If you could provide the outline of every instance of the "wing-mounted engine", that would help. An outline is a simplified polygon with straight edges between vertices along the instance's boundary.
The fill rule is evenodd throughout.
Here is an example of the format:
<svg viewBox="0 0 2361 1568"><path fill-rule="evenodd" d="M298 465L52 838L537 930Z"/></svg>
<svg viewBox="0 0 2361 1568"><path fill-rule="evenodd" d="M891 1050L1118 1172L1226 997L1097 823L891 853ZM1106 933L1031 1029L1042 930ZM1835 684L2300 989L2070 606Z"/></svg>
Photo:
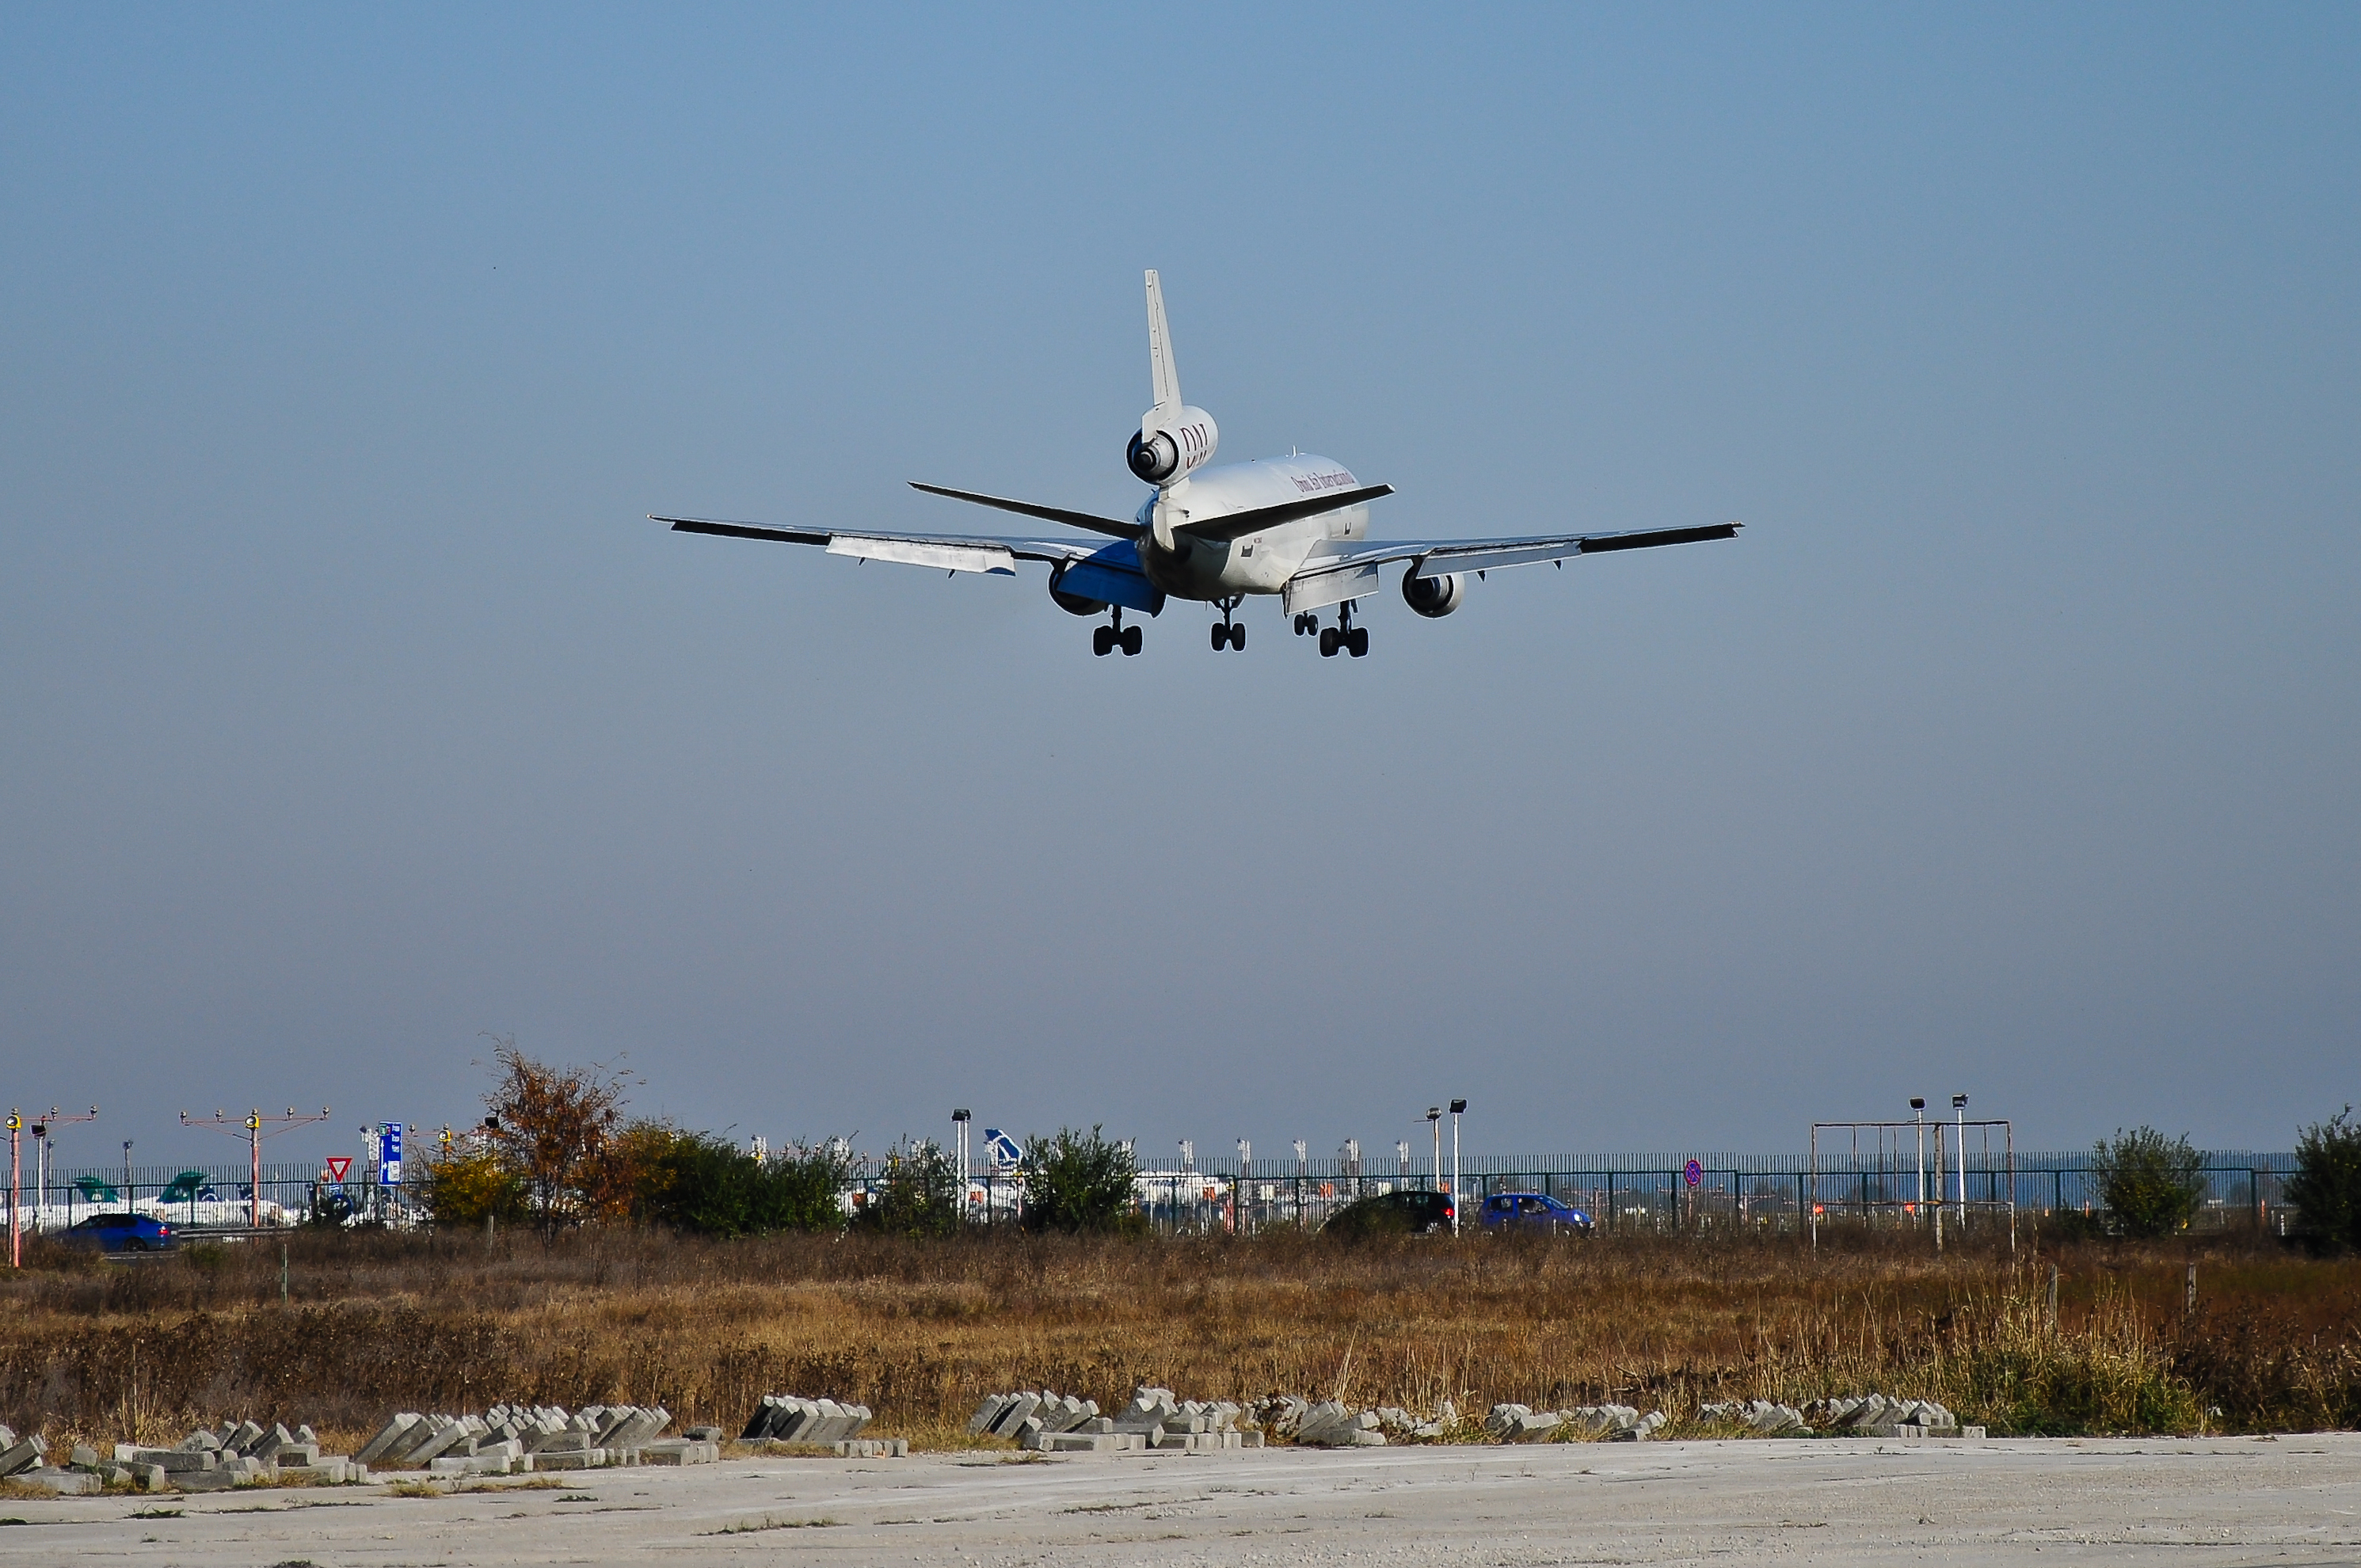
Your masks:
<svg viewBox="0 0 2361 1568"><path fill-rule="evenodd" d="M1437 576L1417 576L1417 565L1402 578L1402 596L1411 609L1423 618L1438 618L1450 614L1459 607L1465 596L1464 573Z"/></svg>
<svg viewBox="0 0 2361 1568"><path fill-rule="evenodd" d="M1152 411L1126 445L1126 464L1135 476L1147 483L1165 486L1202 466L1213 457L1218 445L1218 429L1213 418L1202 409L1186 406L1171 411L1168 419Z"/></svg>

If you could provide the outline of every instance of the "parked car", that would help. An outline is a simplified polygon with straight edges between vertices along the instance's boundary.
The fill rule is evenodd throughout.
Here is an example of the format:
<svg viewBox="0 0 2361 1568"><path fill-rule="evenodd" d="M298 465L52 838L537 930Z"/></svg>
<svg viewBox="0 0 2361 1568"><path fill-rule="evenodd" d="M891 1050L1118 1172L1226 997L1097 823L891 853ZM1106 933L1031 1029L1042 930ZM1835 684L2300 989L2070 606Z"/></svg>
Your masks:
<svg viewBox="0 0 2361 1568"><path fill-rule="evenodd" d="M1590 1234L1595 1227L1587 1213L1542 1192L1514 1192L1491 1195L1485 1200L1478 1211L1478 1222L1489 1231Z"/></svg>
<svg viewBox="0 0 2361 1568"><path fill-rule="evenodd" d="M1384 1234L1421 1234L1453 1229L1454 1203L1449 1194L1429 1190L1398 1190L1359 1198L1336 1212L1323 1227L1323 1233L1348 1237Z"/></svg>
<svg viewBox="0 0 2361 1568"><path fill-rule="evenodd" d="M107 1253L134 1253L170 1250L180 1245L171 1226L148 1214L133 1212L106 1212L84 1218L60 1234L57 1239L65 1245L94 1249Z"/></svg>

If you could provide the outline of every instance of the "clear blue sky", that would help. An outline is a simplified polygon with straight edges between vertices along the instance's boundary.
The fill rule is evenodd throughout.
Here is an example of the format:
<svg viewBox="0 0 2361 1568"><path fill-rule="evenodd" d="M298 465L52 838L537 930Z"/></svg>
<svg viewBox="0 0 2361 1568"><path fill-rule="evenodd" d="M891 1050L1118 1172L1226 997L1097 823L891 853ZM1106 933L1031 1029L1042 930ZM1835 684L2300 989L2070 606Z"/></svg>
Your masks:
<svg viewBox="0 0 2361 1568"><path fill-rule="evenodd" d="M16 6L0 56L0 1098L105 1108L82 1149L235 1154L170 1125L174 1110L334 1104L336 1127L273 1150L308 1158L365 1120L473 1115L491 1030L558 1059L629 1058L643 1109L771 1139L935 1132L954 1103L1016 1130L1097 1121L1153 1148L1389 1145L1458 1093L1480 1148L1800 1148L1806 1124L1964 1090L2048 1147L2147 1121L2212 1145L2275 1146L2361 1092L2361 14L2347 6L734 10ZM1496 575L1442 622L1378 601L1369 659L1322 661L1261 603L1246 655L1210 653L1202 606L1168 609L1138 659L1099 660L1041 589L662 532L650 510L913 529L990 526L906 478L1127 510L1122 444L1148 399L1139 272L1163 270L1186 390L1221 420L1224 458L1307 448L1394 486L1381 534L1748 523L1740 542Z"/></svg>

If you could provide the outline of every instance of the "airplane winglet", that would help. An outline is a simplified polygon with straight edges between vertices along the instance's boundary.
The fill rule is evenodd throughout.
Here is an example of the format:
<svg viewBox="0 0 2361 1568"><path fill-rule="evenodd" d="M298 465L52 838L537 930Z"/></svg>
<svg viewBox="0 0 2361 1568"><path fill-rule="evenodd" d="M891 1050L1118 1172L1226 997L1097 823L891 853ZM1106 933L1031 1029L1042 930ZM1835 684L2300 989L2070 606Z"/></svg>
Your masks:
<svg viewBox="0 0 2361 1568"><path fill-rule="evenodd" d="M1161 427L1166 418L1177 414L1182 404L1159 275L1153 269L1146 270L1146 287L1152 388L1156 405L1142 425L1150 433Z"/></svg>

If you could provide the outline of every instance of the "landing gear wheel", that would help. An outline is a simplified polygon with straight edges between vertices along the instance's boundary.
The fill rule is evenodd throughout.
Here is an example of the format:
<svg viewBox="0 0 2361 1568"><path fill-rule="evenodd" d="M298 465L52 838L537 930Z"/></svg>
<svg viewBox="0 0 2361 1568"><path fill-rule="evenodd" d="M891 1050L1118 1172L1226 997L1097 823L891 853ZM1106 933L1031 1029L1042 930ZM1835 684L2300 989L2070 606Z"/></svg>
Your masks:
<svg viewBox="0 0 2361 1568"><path fill-rule="evenodd" d="M1123 653L1126 656L1136 656L1141 650L1143 641L1141 629L1136 626L1124 629L1119 635L1119 641Z"/></svg>
<svg viewBox="0 0 2361 1568"><path fill-rule="evenodd" d="M1225 625L1216 624L1211 628L1211 642L1213 650L1216 652L1222 651L1228 645L1229 629Z"/></svg>
<svg viewBox="0 0 2361 1568"><path fill-rule="evenodd" d="M1369 635L1367 628L1354 628L1345 637L1350 655L1357 659L1367 655L1369 645Z"/></svg>
<svg viewBox="0 0 2361 1568"><path fill-rule="evenodd" d="M1316 632L1318 629L1316 614L1300 613L1293 618L1293 631L1300 636Z"/></svg>
<svg viewBox="0 0 2361 1568"><path fill-rule="evenodd" d="M1093 639L1093 652L1096 656L1104 657L1112 652L1115 644L1117 634L1112 627L1102 626L1094 630Z"/></svg>
<svg viewBox="0 0 2361 1568"><path fill-rule="evenodd" d="M1242 624L1234 624L1230 630L1229 637L1232 647L1236 651L1244 652L1246 642L1246 628Z"/></svg>
<svg viewBox="0 0 2361 1568"><path fill-rule="evenodd" d="M1337 628L1323 628L1319 634L1319 650L1322 657L1334 657L1338 652L1339 635Z"/></svg>

